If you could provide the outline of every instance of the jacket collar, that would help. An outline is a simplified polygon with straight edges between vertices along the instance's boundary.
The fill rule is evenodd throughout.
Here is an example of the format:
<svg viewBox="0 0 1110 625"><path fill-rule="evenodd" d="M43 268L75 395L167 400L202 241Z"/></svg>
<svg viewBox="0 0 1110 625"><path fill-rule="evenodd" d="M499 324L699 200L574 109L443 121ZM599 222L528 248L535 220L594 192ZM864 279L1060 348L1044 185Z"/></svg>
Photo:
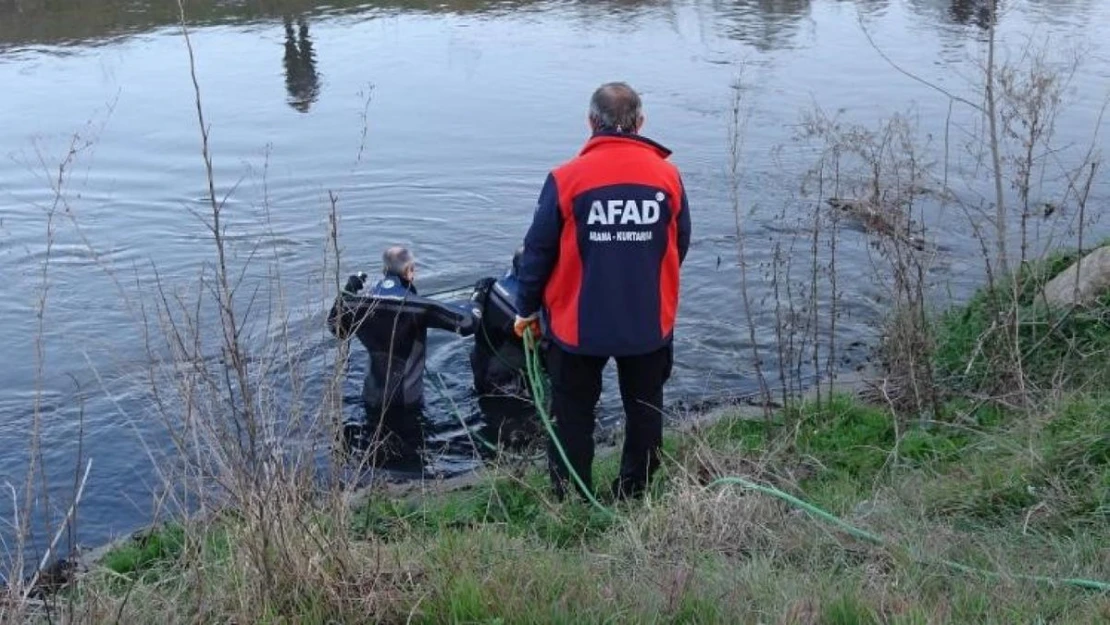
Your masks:
<svg viewBox="0 0 1110 625"><path fill-rule="evenodd" d="M662 158L666 158L673 154L671 150L649 138L638 134L622 133L607 131L594 132L579 153L579 157L599 147L620 144L637 144L650 148Z"/></svg>
<svg viewBox="0 0 1110 625"><path fill-rule="evenodd" d="M416 287L411 283L400 276L392 272L388 272L383 276L383 281L388 280L395 281L398 285L415 294L417 293Z"/></svg>

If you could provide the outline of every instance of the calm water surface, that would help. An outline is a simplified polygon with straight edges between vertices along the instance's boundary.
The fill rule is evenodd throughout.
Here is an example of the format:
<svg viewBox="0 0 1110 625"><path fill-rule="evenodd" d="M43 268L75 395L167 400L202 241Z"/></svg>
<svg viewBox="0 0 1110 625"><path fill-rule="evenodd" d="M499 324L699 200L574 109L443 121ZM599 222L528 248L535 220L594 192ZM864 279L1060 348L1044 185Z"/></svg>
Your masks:
<svg viewBox="0 0 1110 625"><path fill-rule="evenodd" d="M324 367L333 344L320 330L327 296L322 284L329 191L338 195L345 271L374 270L381 249L396 242L412 246L421 260L421 281L426 290L462 285L502 270L525 231L546 170L575 153L585 138L584 108L591 89L604 80L626 79L643 92L648 120L644 133L672 148L689 190L695 235L684 273L672 401L695 401L751 392L753 364L738 286L735 227L728 182L731 83L742 74L750 117L743 152L743 204L751 213L747 246L754 262L768 259L771 239L790 231L778 214L795 204L802 175L816 154L792 140L804 109L816 107L867 123L908 109L936 147L948 117L948 100L891 68L867 42L861 22L891 59L936 84L975 100L975 68L983 57L982 4L969 0L734 0L490 2L221 2L193 1L193 37L220 193L227 193L235 264L250 256L253 242L265 234L264 262L251 265L244 283L270 294L276 258L301 356ZM135 306L153 303L153 265L170 288L192 284L213 253L197 211L203 211L206 189L185 47L169 3L0 0L0 273L0 479L22 488L41 346L47 480L58 508L72 490L78 440L95 463L82 506L79 540L89 545L133 529L149 517L155 478L144 446L161 447L142 381L146 358ZM1094 0L1012 0L1004 2L1001 32L1013 55L1025 39L1049 40L1054 53L1080 46L1084 62L1072 82L1057 130L1060 144L1088 146L1110 83L1110 3ZM873 320L883 306L864 238L848 235L840 253L846 317L840 322L841 344L871 341ZM931 215L942 248L934 278L952 298L964 297L979 281L978 247L961 215ZM469 405L466 342L438 335L431 346L429 367L448 381L452 401ZM75 132L80 150L67 168L49 254L47 210ZM759 308L757 341L766 350L775 336L769 313ZM49 288L40 345L36 312L47 258ZM0 538L9 540L12 498L0 495ZM619 419L619 402L610 384L602 403L605 423ZM975 116L955 111L954 134L974 132ZM443 400L432 397L434 418L453 436ZM358 351L347 393L357 397L363 357ZM1095 185L1095 206L1103 205L1109 191L1104 177ZM770 287L756 275L752 300L762 302ZM264 336L267 319L251 320ZM322 382L308 379L308 394Z"/></svg>

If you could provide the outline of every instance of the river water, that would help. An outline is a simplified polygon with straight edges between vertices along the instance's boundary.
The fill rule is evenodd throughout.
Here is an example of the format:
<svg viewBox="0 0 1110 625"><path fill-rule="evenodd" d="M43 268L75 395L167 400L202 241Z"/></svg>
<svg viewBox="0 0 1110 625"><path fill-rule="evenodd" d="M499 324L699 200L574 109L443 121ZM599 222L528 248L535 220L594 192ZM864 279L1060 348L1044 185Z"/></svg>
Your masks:
<svg viewBox="0 0 1110 625"><path fill-rule="evenodd" d="M323 368L334 345L320 329L327 301L323 281L329 191L337 196L344 272L375 271L381 250L394 242L410 246L419 257L421 287L432 290L468 284L501 271L524 233L546 170L574 154L585 138L585 106L592 88L607 80L627 80L644 95L647 123L644 133L672 149L689 191L695 235L683 279L671 402L717 399L754 390L751 346L738 286L735 216L730 198L729 145L733 82L740 76L747 123L741 155L741 189L748 259L766 263L776 237L789 236L803 173L815 163L816 150L794 140L803 112L816 106L849 121L869 123L909 110L926 140L974 132L978 120L934 89L899 72L870 45L864 29L891 61L939 87L976 101L976 69L985 59L982 1L964 0L691 0L366 2L290 0L272 2L189 2L198 77L211 136L217 191L225 195L235 263L262 256L244 275L245 289L271 288L277 264L292 329L307 359ZM191 284L214 256L202 215L206 188L187 53L171 2L0 0L0 260L0 480L22 495L27 476L28 435L38 396L44 425L43 462L52 505L61 515L74 486L79 451L94 462L81 507L78 540L92 545L133 529L148 520L157 480L146 451L160 440L142 378L147 356L136 304L154 305L153 267L168 288ZM1110 3L1099 0L1009 0L1001 4L1002 57L1017 58L1026 40L1047 43L1052 54L1079 50L1082 62L1070 84L1056 128L1058 144L1087 149L1110 85ZM845 316L837 325L851 367L872 339L883 301L863 236L845 236L839 264ZM952 213L931 218L940 252L933 275L945 298L964 298L980 281L979 245L962 215ZM446 379L450 402L468 403L467 341L435 335L428 366ZM773 321L766 308L768 282L756 271L751 293L759 347L773 349ZM611 371L601 410L604 424L617 424L620 414ZM10 549L13 497L0 493L0 537ZM357 348L346 394L357 397L362 356ZM1094 185L1092 206L1102 206L1110 192L1103 176Z"/></svg>

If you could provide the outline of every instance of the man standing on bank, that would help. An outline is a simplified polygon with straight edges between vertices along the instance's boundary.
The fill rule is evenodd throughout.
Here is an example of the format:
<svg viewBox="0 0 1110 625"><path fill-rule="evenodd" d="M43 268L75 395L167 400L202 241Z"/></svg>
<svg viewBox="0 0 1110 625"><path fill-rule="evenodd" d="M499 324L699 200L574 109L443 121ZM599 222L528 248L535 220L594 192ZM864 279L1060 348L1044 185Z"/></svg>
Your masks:
<svg viewBox="0 0 1110 625"><path fill-rule="evenodd" d="M544 363L551 380L555 431L575 471L591 491L594 448L595 409L602 389L602 372L610 357L615 358L626 419L620 474L611 486L615 499L640 497L658 466L662 434L663 387L671 374L673 333L679 298L679 274L689 246L691 226L687 197L679 170L667 160L670 150L640 134L644 121L640 96L628 84L618 82L601 85L591 97L588 120L591 136L577 156L548 173L526 238L518 274L519 285L515 331L522 336L526 327L541 328L546 340ZM548 444L548 463L556 495L563 497L571 478L552 441Z"/></svg>

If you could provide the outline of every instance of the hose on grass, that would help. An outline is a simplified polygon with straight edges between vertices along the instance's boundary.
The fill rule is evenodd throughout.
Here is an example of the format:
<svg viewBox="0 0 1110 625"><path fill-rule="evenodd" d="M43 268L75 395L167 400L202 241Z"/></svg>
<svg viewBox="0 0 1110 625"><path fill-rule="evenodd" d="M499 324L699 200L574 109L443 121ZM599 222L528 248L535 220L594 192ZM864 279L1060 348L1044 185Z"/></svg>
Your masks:
<svg viewBox="0 0 1110 625"><path fill-rule="evenodd" d="M609 517L616 517L616 513L599 502L588 486L584 482L572 465L566 452L557 435L552 421L547 409L547 399L544 384L545 379L531 327L525 329L523 338L525 347L526 375L528 383L532 390L532 395L536 410L542 420L552 442L570 475L582 493L594 507Z"/></svg>
<svg viewBox="0 0 1110 625"><path fill-rule="evenodd" d="M735 485L776 497L793 505L861 540L909 554L907 549L880 536L856 527L828 512L816 506L773 487L759 484L737 477L721 477L709 483L705 489L727 485ZM1110 583L1080 578L1055 578L1047 576L1020 574L1009 574L1012 578L1053 585L1064 584L1104 592L1110 592ZM949 560L939 560L935 563L966 574L982 576L993 579L1002 579L1008 576L999 573L962 564ZM933 561L919 558L911 558L921 564L929 564Z"/></svg>
<svg viewBox="0 0 1110 625"><path fill-rule="evenodd" d="M865 541L881 545L887 544L883 538L877 535L858 528L846 522L832 514L812 504L771 486L763 485L738 477L721 477L711 482L705 487L707 490L718 486L729 485L736 485L781 499L802 510L841 529L850 535Z"/></svg>
<svg viewBox="0 0 1110 625"><path fill-rule="evenodd" d="M547 410L544 374L537 355L536 340L530 327L525 329L524 340L527 371L526 378L532 389L537 411L553 443L570 474L592 505L609 516L616 517L616 513L599 502L585 485L572 466L558 438ZM772 486L759 484L740 477L720 477L706 485L705 490L728 485L738 486L777 498L818 518L861 540L909 554L907 549L876 534L863 530L812 504ZM1010 574L1011 578L1052 585L1066 585L1102 592L1110 592L1110 583L1082 578L1055 578L1047 576L1019 574ZM934 562L951 569L965 574L982 576L993 579L1004 579L1003 574L942 559ZM919 564L931 564L929 560L913 558Z"/></svg>

